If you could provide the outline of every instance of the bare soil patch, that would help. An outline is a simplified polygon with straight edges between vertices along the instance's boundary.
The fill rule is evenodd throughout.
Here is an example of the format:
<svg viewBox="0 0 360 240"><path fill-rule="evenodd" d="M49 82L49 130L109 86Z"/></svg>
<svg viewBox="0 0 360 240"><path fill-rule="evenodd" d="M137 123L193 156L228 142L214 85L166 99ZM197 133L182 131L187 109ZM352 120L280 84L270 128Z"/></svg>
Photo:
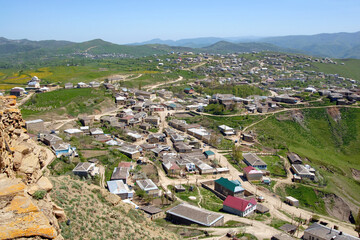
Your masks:
<svg viewBox="0 0 360 240"><path fill-rule="evenodd" d="M358 181L360 181L360 170L359 170L352 168L351 169L353 178Z"/></svg>
<svg viewBox="0 0 360 240"><path fill-rule="evenodd" d="M292 118L290 112L286 112L284 113L275 115L275 118L279 121L292 120Z"/></svg>
<svg viewBox="0 0 360 240"><path fill-rule="evenodd" d="M185 113L175 113L174 115L175 117L184 118L193 117L194 115L189 113L183 112Z"/></svg>
<svg viewBox="0 0 360 240"><path fill-rule="evenodd" d="M332 117L334 121L339 122L337 121L341 120L341 114L338 108L336 107L330 107L332 108L327 108L327 113Z"/></svg>
<svg viewBox="0 0 360 240"><path fill-rule="evenodd" d="M338 196L334 194L326 194L324 198L322 199L324 200L326 209L330 216L332 216L341 220L342 221L344 221L349 222L349 218L351 211L350 207L348 205L343 199Z"/></svg>
<svg viewBox="0 0 360 240"><path fill-rule="evenodd" d="M148 165L144 165L141 167L141 171L146 174L147 177L151 179L154 183L158 183L159 182L159 178L158 173L156 167L151 164L146 164Z"/></svg>
<svg viewBox="0 0 360 240"><path fill-rule="evenodd" d="M86 158L90 158L100 156L109 154L108 153L108 151L106 150L81 150L82 155Z"/></svg>

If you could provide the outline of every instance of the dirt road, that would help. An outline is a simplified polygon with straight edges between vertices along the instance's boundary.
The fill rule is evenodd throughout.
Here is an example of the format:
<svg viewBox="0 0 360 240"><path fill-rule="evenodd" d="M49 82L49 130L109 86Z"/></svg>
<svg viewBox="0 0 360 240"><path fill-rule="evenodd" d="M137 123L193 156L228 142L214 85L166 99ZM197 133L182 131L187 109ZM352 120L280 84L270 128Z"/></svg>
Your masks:
<svg viewBox="0 0 360 240"><path fill-rule="evenodd" d="M143 88L147 90L147 91L152 90L161 86L164 85L172 84L183 80L183 77L182 76L178 76L180 77L172 81L164 82L159 83L145 86Z"/></svg>

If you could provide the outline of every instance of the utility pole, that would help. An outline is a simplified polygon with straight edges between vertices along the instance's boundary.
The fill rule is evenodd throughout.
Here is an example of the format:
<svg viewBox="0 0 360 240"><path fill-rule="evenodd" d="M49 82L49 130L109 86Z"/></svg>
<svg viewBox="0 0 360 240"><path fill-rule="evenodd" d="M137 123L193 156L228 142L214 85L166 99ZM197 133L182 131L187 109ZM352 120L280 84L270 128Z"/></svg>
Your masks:
<svg viewBox="0 0 360 240"><path fill-rule="evenodd" d="M297 228L297 238L299 234L299 230L301 218L301 214L300 212L300 217Z"/></svg>

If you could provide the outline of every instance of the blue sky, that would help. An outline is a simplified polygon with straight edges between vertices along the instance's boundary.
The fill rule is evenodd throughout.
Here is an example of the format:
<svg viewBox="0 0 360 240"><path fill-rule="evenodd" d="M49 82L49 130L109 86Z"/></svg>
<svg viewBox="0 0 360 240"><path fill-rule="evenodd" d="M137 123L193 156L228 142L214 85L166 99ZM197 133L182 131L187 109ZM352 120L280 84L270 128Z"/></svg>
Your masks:
<svg viewBox="0 0 360 240"><path fill-rule="evenodd" d="M353 32L360 31L360 0L230 0L215 1L209 0L183 0L179 1L169 0L136 0L128 1L118 0L88 1L80 0L22 0L0 0L1 11L0 18L0 36L12 39L46 40L44 39L67 40L79 42L99 38L116 43L126 43L144 41L156 38L177 40L183 38L206 37L235 37L258 36L273 36L344 32Z"/></svg>

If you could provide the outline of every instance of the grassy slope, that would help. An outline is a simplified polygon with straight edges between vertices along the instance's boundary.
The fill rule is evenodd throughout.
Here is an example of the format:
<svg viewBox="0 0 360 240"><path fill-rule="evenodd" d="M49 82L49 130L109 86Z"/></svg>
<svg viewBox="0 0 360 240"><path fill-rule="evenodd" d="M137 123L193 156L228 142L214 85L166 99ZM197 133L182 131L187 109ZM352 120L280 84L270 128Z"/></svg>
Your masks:
<svg viewBox="0 0 360 240"><path fill-rule="evenodd" d="M174 80L181 76L185 79L202 77L190 71L180 70L175 70L172 72L166 72L165 68L157 68L157 62L149 62L150 59L154 60L154 58L143 58L139 59L128 59L106 60L91 60L84 62L77 60L73 63L69 60L68 62L59 62L56 66L52 66L37 68L26 68L22 70L16 68L2 69L0 71L0 89L8 89L17 86L25 86L30 79L34 76L41 78L41 84L52 83L57 83L63 86L67 82L77 83L81 81L86 83L92 81L106 78L114 74L138 76L142 73L142 76L131 81L124 82L123 85L129 87L138 87L140 83L143 86L157 82L162 82ZM170 63L166 63L166 67L173 68L177 66L177 65ZM66 65L70 63L70 67ZM173 56L167 57L174 58Z"/></svg>
<svg viewBox="0 0 360 240"><path fill-rule="evenodd" d="M53 116L66 114L74 117L80 114L85 113L93 113L94 109L101 110L101 104L106 102L111 104L113 101L111 96L106 94L104 90L102 89L82 88L84 89L63 89L45 93L40 94L36 94L32 96L30 100L23 105L21 110L22 114L25 119L35 118L40 116L52 114Z"/></svg>
<svg viewBox="0 0 360 240"><path fill-rule="evenodd" d="M203 92L209 95L218 94L216 93L225 94L233 94L234 96L241 97L247 97L251 95L268 95L268 92L266 91L261 90L260 88L248 85L220 85L215 87L203 88L202 90Z"/></svg>
<svg viewBox="0 0 360 240"><path fill-rule="evenodd" d="M338 64L334 65L336 64L315 63L311 63L312 67L308 67L307 70L313 70L319 72L323 72L329 74L338 74L341 76L351 78L356 80L360 80L360 59L340 59L336 60ZM342 61L346 65L341 65Z"/></svg>
<svg viewBox="0 0 360 240"><path fill-rule="evenodd" d="M351 168L360 169L360 148L358 147L360 143L360 109L349 109L343 108L341 111L341 120L338 124L328 115L326 109L313 109L303 110L304 116L305 128L299 124L291 120L278 121L275 117L270 117L262 122L255 126L260 141L265 145L275 147L286 147L291 151L298 153L300 156L308 158L311 165L315 166L328 181L326 189L340 195L346 196L356 202L360 202L360 184L353 179L351 173Z"/></svg>
<svg viewBox="0 0 360 240"><path fill-rule="evenodd" d="M121 203L115 207L108 202L100 191L100 187L78 180L65 176L61 177L52 177L53 189L50 194L53 201L65 210L67 217L70 221L69 225L64 222L60 223L62 236L66 239L146 239L150 240L154 239L177 239L176 235L161 227L156 226L156 224L147 220L142 212L134 209L129 205Z"/></svg>

